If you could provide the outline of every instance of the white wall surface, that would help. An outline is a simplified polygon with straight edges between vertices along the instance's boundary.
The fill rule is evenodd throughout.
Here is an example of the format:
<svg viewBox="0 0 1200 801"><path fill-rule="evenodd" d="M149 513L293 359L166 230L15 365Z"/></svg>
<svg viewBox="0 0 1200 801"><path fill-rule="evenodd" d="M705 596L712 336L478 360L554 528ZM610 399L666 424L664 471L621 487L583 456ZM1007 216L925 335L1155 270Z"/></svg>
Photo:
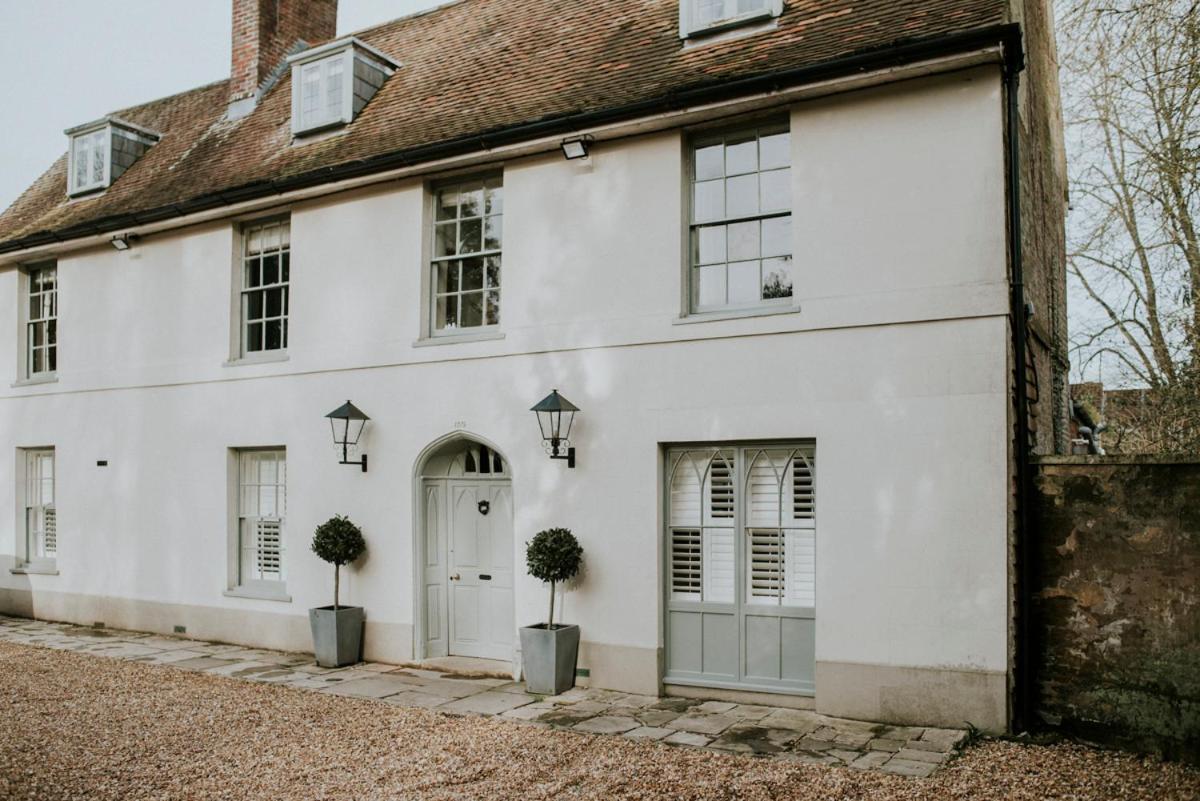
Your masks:
<svg viewBox="0 0 1200 801"><path fill-rule="evenodd" d="M416 347L421 329L425 186L414 180L292 207L291 336L288 361L229 367L233 225L212 224L147 238L125 253L98 248L60 259L59 381L45 386L0 388L1 486L12 486L16 447L54 444L58 459L59 576L0 576L0 586L299 616L330 600L331 570L307 551L312 528L336 512L350 515L366 532L370 555L343 578L343 599L366 607L370 620L412 624L412 486L414 461L429 442L462 427L500 446L512 466L518 550L541 527L570 526L586 548L587 577L566 600L566 618L582 624L585 641L651 649L661 645L660 442L816 437L818 454L817 660L999 671L1006 669L1006 307L1001 89L997 71L987 68L804 104L792 108L797 313L680 324L685 238L681 133L656 134L597 147L589 166L542 156L504 165L503 339ZM227 448L280 444L288 448L287 570L291 604L226 597ZM554 386L584 410L577 421L578 469L545 458L530 407ZM324 414L348 398L374 418L364 442L371 472L338 465ZM524 577L517 582L517 623L532 623L544 614L545 589ZM0 330L18 332L15 270L0 271ZM0 493L0 554L13 554L17 516L14 492ZM17 378L16 344L0 349L0 372Z"/></svg>

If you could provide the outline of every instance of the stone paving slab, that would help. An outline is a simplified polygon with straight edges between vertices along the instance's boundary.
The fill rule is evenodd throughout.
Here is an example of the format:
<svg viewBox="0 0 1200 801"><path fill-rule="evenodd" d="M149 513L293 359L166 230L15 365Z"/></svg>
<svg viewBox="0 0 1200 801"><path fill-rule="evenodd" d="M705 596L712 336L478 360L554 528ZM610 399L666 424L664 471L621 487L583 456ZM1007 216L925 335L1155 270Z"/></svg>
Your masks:
<svg viewBox="0 0 1200 801"><path fill-rule="evenodd" d="M412 683L384 674L379 674L375 676L360 678L331 685L320 691L325 693L366 698L384 698L388 696L413 691L414 687Z"/></svg>
<svg viewBox="0 0 1200 801"><path fill-rule="evenodd" d="M804 710L698 699L664 698L597 689L575 688L551 698L527 693L523 684L493 676L461 675L438 669L370 663L330 670L313 664L312 655L280 652L189 639L0 616L0 640L207 673L228 678L285 685L295 688L373 700L404 707L426 708L447 714L497 716L519 724L570 729L599 736L615 736L724 753L737 753L806 764L823 764L925 778L950 760L965 743L968 733L958 730L893 726L833 718Z"/></svg>
<svg viewBox="0 0 1200 801"><path fill-rule="evenodd" d="M531 703L537 700L538 696L487 691L449 701L439 707L440 711L468 714L493 715L498 715L508 711Z"/></svg>
<svg viewBox="0 0 1200 801"><path fill-rule="evenodd" d="M615 715L601 715L586 719L574 726L573 730L599 734L620 734L640 728L639 722L635 718Z"/></svg>

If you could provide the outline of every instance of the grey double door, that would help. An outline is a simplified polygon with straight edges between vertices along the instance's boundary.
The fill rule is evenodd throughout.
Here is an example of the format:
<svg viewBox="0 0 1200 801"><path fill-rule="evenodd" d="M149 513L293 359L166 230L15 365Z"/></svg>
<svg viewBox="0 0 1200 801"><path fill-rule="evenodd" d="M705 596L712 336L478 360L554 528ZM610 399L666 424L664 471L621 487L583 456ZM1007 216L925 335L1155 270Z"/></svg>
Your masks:
<svg viewBox="0 0 1200 801"><path fill-rule="evenodd" d="M666 682L671 683L810 695L814 688L815 654L816 498L815 445L811 443L681 447L668 450L666 465Z"/></svg>

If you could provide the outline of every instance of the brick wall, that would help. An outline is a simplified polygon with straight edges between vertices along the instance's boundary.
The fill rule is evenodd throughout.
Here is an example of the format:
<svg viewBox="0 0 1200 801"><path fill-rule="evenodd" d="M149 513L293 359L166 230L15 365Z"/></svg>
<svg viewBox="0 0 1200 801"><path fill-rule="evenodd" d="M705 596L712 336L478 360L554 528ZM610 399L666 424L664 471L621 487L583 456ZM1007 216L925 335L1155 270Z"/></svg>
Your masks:
<svg viewBox="0 0 1200 801"><path fill-rule="evenodd" d="M1025 295L1035 308L1030 324L1029 380L1031 403L1031 432L1037 454L1061 454L1066 452L1069 391L1068 376L1065 223L1067 197L1065 148L1053 16L1050 0L1024 0L1013 13L1022 24L1027 65L1020 79L1022 217Z"/></svg>
<svg viewBox="0 0 1200 801"><path fill-rule="evenodd" d="M1200 457L1188 460L1145 457L1057 457L1038 461L1031 533L1037 543L1034 615L1039 714L1045 725L1101 742L1200 763Z"/></svg>
<svg viewBox="0 0 1200 801"><path fill-rule="evenodd" d="M313 46L336 36L337 0L233 0L232 37L232 52L230 100L234 101L252 97L258 88L293 49L298 41Z"/></svg>

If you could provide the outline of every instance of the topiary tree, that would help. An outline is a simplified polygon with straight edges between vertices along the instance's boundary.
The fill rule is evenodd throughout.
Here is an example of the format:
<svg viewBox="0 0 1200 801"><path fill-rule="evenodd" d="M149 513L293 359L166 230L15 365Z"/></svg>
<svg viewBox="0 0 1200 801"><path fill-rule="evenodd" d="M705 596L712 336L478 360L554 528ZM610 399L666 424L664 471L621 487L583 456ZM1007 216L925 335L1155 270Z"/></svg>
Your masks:
<svg viewBox="0 0 1200 801"><path fill-rule="evenodd" d="M526 555L528 574L551 585L550 609L547 629L553 629L554 604L556 583L568 580L576 576L581 568L583 549L570 530L562 528L552 528L538 533L527 545Z"/></svg>
<svg viewBox="0 0 1200 801"><path fill-rule="evenodd" d="M339 609L339 571L341 566L354 562L366 551L366 545L361 530L347 518L339 515L334 517L317 527L311 545L312 550L320 559L334 565L335 571L334 600L334 611Z"/></svg>

